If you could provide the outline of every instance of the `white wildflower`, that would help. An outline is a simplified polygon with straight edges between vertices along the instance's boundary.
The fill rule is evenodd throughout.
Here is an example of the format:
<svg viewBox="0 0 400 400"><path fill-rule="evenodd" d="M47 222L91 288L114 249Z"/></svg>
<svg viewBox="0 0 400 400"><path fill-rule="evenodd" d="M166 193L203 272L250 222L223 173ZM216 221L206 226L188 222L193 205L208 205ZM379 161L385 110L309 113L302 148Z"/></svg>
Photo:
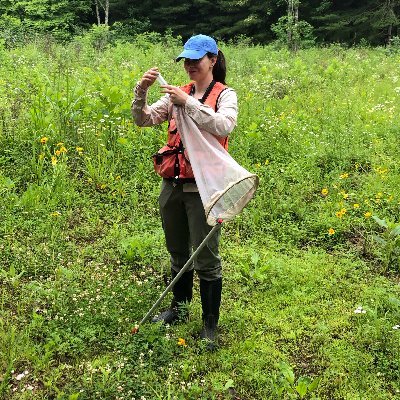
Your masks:
<svg viewBox="0 0 400 400"><path fill-rule="evenodd" d="M366 312L365 308L364 310L362 306L358 306L360 307L356 307L358 308L354 310L354 313L357 314L365 314Z"/></svg>

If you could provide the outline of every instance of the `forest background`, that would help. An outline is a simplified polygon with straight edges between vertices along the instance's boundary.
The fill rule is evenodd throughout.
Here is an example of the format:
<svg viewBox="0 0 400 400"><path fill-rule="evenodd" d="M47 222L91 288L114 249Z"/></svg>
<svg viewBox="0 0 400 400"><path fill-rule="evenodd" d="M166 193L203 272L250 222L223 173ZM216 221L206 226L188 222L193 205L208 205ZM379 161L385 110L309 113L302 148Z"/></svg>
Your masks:
<svg viewBox="0 0 400 400"><path fill-rule="evenodd" d="M130 37L143 32L170 32L175 36L180 35L185 39L193 34L200 32L213 35L218 39L229 40L246 37L251 38L251 42L265 44L288 35L299 35L309 44L339 42L351 45L362 42L377 45L388 44L393 36L398 36L399 28L400 0L301 0L217 0L185 0L178 3L172 0L144 0L140 2L119 0L0 0L0 30L4 39L11 44L27 34L38 33L49 33L61 40L66 40L96 25L106 27L118 37ZM296 26L296 32L288 32L287 24Z"/></svg>

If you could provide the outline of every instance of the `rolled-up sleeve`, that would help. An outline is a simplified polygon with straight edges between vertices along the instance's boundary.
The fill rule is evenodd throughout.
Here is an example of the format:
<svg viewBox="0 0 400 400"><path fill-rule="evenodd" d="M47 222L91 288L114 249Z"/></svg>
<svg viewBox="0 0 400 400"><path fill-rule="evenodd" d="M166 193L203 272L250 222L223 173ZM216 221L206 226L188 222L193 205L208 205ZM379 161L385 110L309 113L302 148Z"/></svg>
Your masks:
<svg viewBox="0 0 400 400"><path fill-rule="evenodd" d="M156 125L166 121L168 118L169 94L164 96L156 102L151 105L147 105L147 90L144 90L138 83L134 90L134 99L131 106L131 110L133 118L136 124L141 127L146 127Z"/></svg>
<svg viewBox="0 0 400 400"><path fill-rule="evenodd" d="M216 113L210 106L201 103L196 99L192 97L188 97L184 106L184 110L200 128L217 136L224 137L228 136L236 126L238 109L236 92L232 89L225 89L220 96L217 105L217 109Z"/></svg>

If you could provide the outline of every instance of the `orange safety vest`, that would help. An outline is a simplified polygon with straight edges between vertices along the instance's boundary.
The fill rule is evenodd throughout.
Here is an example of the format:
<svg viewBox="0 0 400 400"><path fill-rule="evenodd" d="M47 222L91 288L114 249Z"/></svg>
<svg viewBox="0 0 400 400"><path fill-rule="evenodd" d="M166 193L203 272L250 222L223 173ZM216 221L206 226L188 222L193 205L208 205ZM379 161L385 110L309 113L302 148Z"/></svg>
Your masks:
<svg viewBox="0 0 400 400"><path fill-rule="evenodd" d="M154 169L161 177L174 180L176 182L195 182L193 173L187 153L183 146L180 135L177 129L174 119L169 120L168 131L168 139L167 144L160 149L157 153L153 155ZM206 98L199 100L217 111L217 104L220 94L228 87L219 82L213 82L213 86L205 92ZM228 151L228 137L216 137L220 144ZM186 93L190 94L194 84L193 82L180 88ZM210 90L208 94L206 93Z"/></svg>

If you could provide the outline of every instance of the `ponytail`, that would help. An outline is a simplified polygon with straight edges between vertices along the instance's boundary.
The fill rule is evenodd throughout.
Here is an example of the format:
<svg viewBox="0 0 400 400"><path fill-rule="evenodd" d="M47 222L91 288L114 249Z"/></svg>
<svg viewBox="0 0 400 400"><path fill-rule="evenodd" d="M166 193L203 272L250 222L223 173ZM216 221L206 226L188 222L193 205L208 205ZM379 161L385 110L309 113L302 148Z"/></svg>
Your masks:
<svg viewBox="0 0 400 400"><path fill-rule="evenodd" d="M226 65L225 58L221 50L218 50L218 54L217 59L212 71L214 80L221 83L225 85L227 83L225 82L226 76ZM209 53L207 53L208 57L210 58L216 55Z"/></svg>

